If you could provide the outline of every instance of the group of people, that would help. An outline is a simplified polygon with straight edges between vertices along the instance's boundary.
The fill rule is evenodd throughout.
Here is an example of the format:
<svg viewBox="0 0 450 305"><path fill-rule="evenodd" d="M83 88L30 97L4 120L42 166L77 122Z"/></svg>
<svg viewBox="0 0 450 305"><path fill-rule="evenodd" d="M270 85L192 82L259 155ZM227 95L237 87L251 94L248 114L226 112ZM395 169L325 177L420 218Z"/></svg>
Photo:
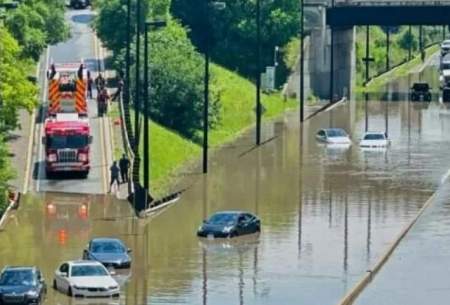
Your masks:
<svg viewBox="0 0 450 305"><path fill-rule="evenodd" d="M110 168L111 179L110 180L110 188L109 192L113 191L112 190L113 185L116 184L116 185L118 189L121 183L127 183L129 180L129 174L128 176L130 166L130 162L126 155L124 153L122 156L117 165L117 161L113 161L113 163L111 167ZM119 175L120 173L121 182L119 180Z"/></svg>

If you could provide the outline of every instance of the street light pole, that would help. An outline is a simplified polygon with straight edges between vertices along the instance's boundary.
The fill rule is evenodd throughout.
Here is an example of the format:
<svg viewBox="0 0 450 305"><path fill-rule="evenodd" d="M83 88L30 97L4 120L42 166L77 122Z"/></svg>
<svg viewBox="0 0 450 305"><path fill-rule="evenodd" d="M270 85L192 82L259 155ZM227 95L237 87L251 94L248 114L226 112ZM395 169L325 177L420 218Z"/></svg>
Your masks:
<svg viewBox="0 0 450 305"><path fill-rule="evenodd" d="M135 153L139 152L140 133L139 130L139 122L140 114L139 116L140 100L140 43L141 21L141 0L137 0L137 6L136 11L137 15L136 44L136 48L135 53L136 53L135 76L135 102L134 106L135 112Z"/></svg>
<svg viewBox="0 0 450 305"><path fill-rule="evenodd" d="M131 56L130 52L131 46L131 0L127 0L127 12L126 31L127 35L126 54L126 62L125 83L125 96L124 94L125 98L124 100L127 105L129 105L130 99L130 66Z"/></svg>
<svg viewBox="0 0 450 305"><path fill-rule="evenodd" d="M150 89L151 89L149 65L149 41L148 37L149 33L151 27L160 28L166 26L166 21L155 21L153 22L145 22L144 45L144 103L143 107L144 117L144 152L143 150L144 156L144 187L147 194L149 194L150 186L150 144L150 128L149 124L150 118L149 114L150 102Z"/></svg>
<svg viewBox="0 0 450 305"><path fill-rule="evenodd" d="M205 31L204 58L205 62L204 81L204 96L203 119L203 173L208 173L208 135L209 119L208 115L209 111L209 67L210 57L209 53L210 35L210 15L209 0L204 0L205 4L206 26Z"/></svg>
<svg viewBox="0 0 450 305"><path fill-rule="evenodd" d="M256 21L257 49L257 53L256 82L256 145L261 145L261 75L260 77L261 71L261 18L260 14L261 6L261 0L256 0Z"/></svg>
<svg viewBox="0 0 450 305"><path fill-rule="evenodd" d="M304 6L305 8L304 3L305 0L301 0L301 4L300 8L301 12L300 27L300 97L299 95L300 103L300 123L304 122Z"/></svg>

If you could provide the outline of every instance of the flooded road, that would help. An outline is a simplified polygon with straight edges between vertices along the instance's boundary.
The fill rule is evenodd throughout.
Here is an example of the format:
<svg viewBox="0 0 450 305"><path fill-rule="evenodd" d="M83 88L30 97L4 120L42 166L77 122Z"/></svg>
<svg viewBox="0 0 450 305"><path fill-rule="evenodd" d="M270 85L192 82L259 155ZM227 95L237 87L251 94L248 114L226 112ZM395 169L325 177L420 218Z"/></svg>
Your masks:
<svg viewBox="0 0 450 305"><path fill-rule="evenodd" d="M188 187L180 201L155 217L144 220L135 219L128 203L100 195L71 195L51 193L31 194L24 198L18 212L10 217L4 231L0 232L0 265L38 265L42 270L50 287L53 279L53 272L63 260L78 259L90 238L101 236L114 236L122 239L132 250L133 261L131 270L120 270L118 278L122 285L122 297L110 303L131 304L195 304L228 305L232 304L277 305L301 304L318 305L335 304L380 256L405 225L412 219L441 182L450 162L450 134L450 111L436 101L430 104L371 100L356 103L351 102L334 108L313 118L299 130L297 113L287 113L280 121L264 125L264 138L268 140L260 149L253 149L254 135L248 134L217 152L211 159L210 172L206 178L196 171L184 173L180 188ZM246 210L258 214L262 221L262 231L259 235L229 240L199 240L194 233L202 221L215 211L230 209ZM355 143L349 147L320 145L315 140L316 130L330 126L346 128ZM384 131L386 114L392 146L385 150L361 150L357 144L367 126L369 130ZM45 304L106 304L103 300L72 300L50 288ZM387 90L406 92L411 79L394 84Z"/></svg>

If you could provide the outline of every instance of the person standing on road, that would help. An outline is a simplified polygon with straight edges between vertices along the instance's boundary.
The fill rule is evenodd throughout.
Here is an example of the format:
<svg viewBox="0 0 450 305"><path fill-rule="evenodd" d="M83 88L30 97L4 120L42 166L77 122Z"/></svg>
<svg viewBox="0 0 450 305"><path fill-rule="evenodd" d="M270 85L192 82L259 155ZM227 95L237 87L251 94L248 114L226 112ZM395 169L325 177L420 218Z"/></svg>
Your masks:
<svg viewBox="0 0 450 305"><path fill-rule="evenodd" d="M129 181L128 173L130 165L130 161L129 160L125 154L124 153L122 157L119 161L120 172L122 181L122 183L125 183Z"/></svg>
<svg viewBox="0 0 450 305"><path fill-rule="evenodd" d="M102 91L106 85L106 82L101 73L99 73L99 74L95 80L96 88L98 93Z"/></svg>
<svg viewBox="0 0 450 305"><path fill-rule="evenodd" d="M93 97L92 98L92 93L93 79L92 79L90 71L88 69L87 74L87 84L88 94L88 98L92 99Z"/></svg>
<svg viewBox="0 0 450 305"><path fill-rule="evenodd" d="M120 186L119 177L119 172L120 170L118 166L117 165L117 161L113 161L113 165L110 168L111 179L109 193L111 193L113 184L116 182L117 188L121 187Z"/></svg>

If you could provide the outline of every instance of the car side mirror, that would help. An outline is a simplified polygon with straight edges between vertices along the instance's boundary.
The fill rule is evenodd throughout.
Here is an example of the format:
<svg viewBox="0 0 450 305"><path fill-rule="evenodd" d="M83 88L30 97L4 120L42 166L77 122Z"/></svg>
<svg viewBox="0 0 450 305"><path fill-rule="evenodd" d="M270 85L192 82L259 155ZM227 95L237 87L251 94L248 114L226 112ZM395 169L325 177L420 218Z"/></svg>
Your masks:
<svg viewBox="0 0 450 305"><path fill-rule="evenodd" d="M45 279L44 278L40 278L39 281L41 284L45 284Z"/></svg>
<svg viewBox="0 0 450 305"><path fill-rule="evenodd" d="M68 277L68 273L66 272L60 272L60 275L63 277Z"/></svg>
<svg viewBox="0 0 450 305"><path fill-rule="evenodd" d="M127 253L131 253L132 251L131 247L130 249L129 247L127 250Z"/></svg>
<svg viewBox="0 0 450 305"><path fill-rule="evenodd" d="M205 218L203 221L204 224L208 222L207 221Z"/></svg>
<svg viewBox="0 0 450 305"><path fill-rule="evenodd" d="M111 276L116 275L116 272L114 268L108 268L108 271Z"/></svg>
<svg viewBox="0 0 450 305"><path fill-rule="evenodd" d="M93 136L89 136L88 140L89 144L92 144L93 140Z"/></svg>

